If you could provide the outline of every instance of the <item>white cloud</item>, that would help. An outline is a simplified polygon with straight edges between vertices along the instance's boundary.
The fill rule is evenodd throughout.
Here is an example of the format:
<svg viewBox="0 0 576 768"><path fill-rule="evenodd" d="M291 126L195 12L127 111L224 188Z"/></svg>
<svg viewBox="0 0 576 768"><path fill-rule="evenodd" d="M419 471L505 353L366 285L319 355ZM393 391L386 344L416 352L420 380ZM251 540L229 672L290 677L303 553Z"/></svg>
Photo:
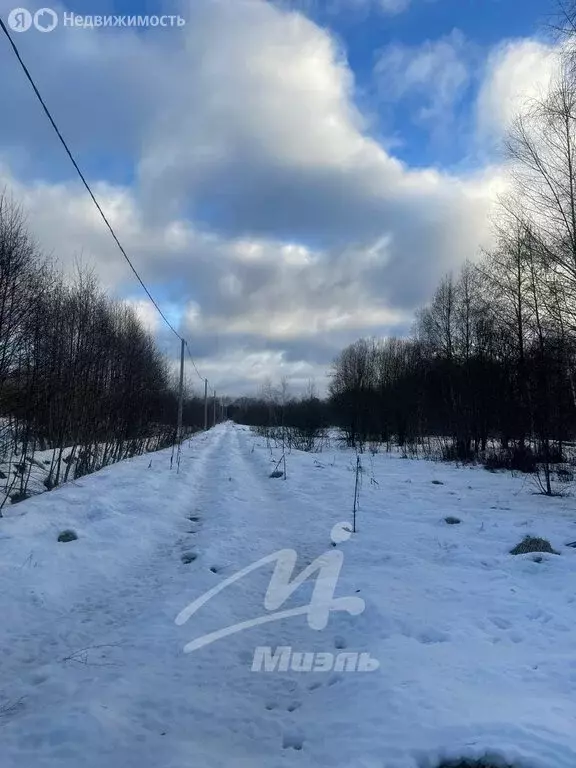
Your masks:
<svg viewBox="0 0 576 768"><path fill-rule="evenodd" d="M150 300L146 299L128 299L127 303L133 307L138 317L146 329L153 334L157 333L160 329L161 318Z"/></svg>
<svg viewBox="0 0 576 768"><path fill-rule="evenodd" d="M419 119L445 122L451 118L453 106L468 85L470 77L466 51L469 46L460 30L453 30L450 34L437 40L429 40L419 45L411 46L394 43L383 49L374 68L374 74L377 82L378 92L382 99L394 102L409 96L416 96L418 100L418 110L417 115Z"/></svg>
<svg viewBox="0 0 576 768"><path fill-rule="evenodd" d="M62 126L68 136L86 132L82 146L87 152L93 142L113 156L136 146L139 176L133 187L102 180L93 187L147 284L189 336L203 371L217 384L245 386L282 371L305 381L325 368L341 346L362 335L405 328L415 306L427 299L443 272L474 256L488 236L488 216L500 176L497 168L466 177L406 167L369 136L365 122L354 102L354 80L342 50L331 35L298 13L284 11L259 0L194 0L186 13L188 24L169 46L146 36L134 40L130 33L66 31L75 42L36 40L39 60L51 46L43 79L50 93L63 88L57 74L66 73L68 88L84 60L90 73L93 95L74 90L77 109L62 116ZM139 301L131 275L80 184L33 180L38 167L33 158L19 179L6 167L2 175L28 210L30 225L40 242L69 264L79 253L88 264L95 263L107 288ZM467 75L444 72L451 62L458 66L458 39L451 37L441 46L424 52L410 76L418 87L443 78L445 98L457 91ZM26 132L31 113L24 107L24 131L10 134L11 147L43 146ZM0 82L0 98L14 103L11 83ZM82 110L93 97L99 106L87 105L94 122L86 121ZM101 127L111 116L121 135ZM132 48L133 58L119 53L125 44ZM118 73L108 62L122 62ZM11 169L13 152L4 156ZM167 336L161 342L173 351Z"/></svg>
<svg viewBox="0 0 576 768"><path fill-rule="evenodd" d="M488 60L484 80L477 100L477 119L479 141L497 143L503 136L510 123L526 103L545 92L557 64L557 50L554 46L532 39L519 39L505 42L496 48L491 54Z"/></svg>
<svg viewBox="0 0 576 768"><path fill-rule="evenodd" d="M141 181L148 188L157 186L159 178L192 195L228 166L264 164L281 172L285 169L303 173L310 169L356 166L361 159L367 145L362 135L363 119L353 104L353 77L340 50L332 37L301 14L282 12L270 5L252 0L237 0L237 2L199 2L193 5L186 50L179 63L179 72L174 73L173 88L163 95L163 105L147 129L140 166ZM239 182L228 175L226 185L231 186Z"/></svg>

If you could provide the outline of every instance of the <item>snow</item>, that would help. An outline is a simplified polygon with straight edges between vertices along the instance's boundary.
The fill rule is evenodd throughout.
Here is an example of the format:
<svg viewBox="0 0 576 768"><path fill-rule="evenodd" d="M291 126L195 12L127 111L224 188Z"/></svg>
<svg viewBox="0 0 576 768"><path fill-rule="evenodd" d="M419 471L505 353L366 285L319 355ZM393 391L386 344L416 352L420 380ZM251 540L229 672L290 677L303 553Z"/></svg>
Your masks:
<svg viewBox="0 0 576 768"><path fill-rule="evenodd" d="M2 515L6 506L12 503L6 497L18 494L20 490L21 471L22 464L25 468L24 473L27 478L26 491L30 496L46 492L45 482L48 478L51 465L58 451L54 450L38 450L22 459L21 454L9 456L9 458L0 459L0 479L3 481L0 488L0 505L5 504L2 508ZM62 476L66 470L66 461L72 449L67 447L62 453L63 463Z"/></svg>
<svg viewBox="0 0 576 768"><path fill-rule="evenodd" d="M575 550L565 546L576 539L575 499L541 497L529 478L402 458L399 454L364 455L357 533L332 548L330 534L335 524L352 519L356 454L335 448L318 455L293 452L287 456L287 480L269 478L280 452L246 429L225 423L184 443L179 472L170 468L170 450L135 458L9 508L0 523L0 593L2 665L0 672L0 768L225 768L351 767L358 768L435 768L441 758L494 754L523 768L574 768L576 761ZM361 596L367 606L361 615L333 612L325 629L311 630L304 615L250 628L185 654L183 646L200 636L268 613L263 605L273 566L261 567L218 593L180 626L175 619L194 600L255 561L284 548L298 551L297 573L325 552L342 551L344 558L335 596ZM374 672L252 672L252 658L258 645L313 653L367 652L381 664ZM509 555L509 551L527 534L548 538L560 555ZM282 606L291 609L309 602L313 584L305 583ZM79 540L59 544L58 534L73 528ZM449 514L462 520L459 525L446 525Z"/></svg>
<svg viewBox="0 0 576 768"><path fill-rule="evenodd" d="M18 444L18 453L10 453L14 446L11 434L9 444L5 457L0 460L0 480L4 480L0 486L0 508L4 514L5 507L11 503L6 497L16 495L20 492L21 468L25 467L24 474L27 479L25 493L31 496L47 492L46 482L58 461L59 449L51 449L30 451L29 447L24 459L21 454L22 444ZM83 449L77 446L75 450L72 446L62 449L60 476L59 483L63 482L67 472L70 477L74 477L76 464L79 454ZM110 447L104 443L89 446L89 452L98 451L98 462L101 467L112 464L115 459L110 453ZM149 438L144 449L148 454L159 444L156 438ZM5 425L6 420L0 419L0 428ZM71 460L72 466L68 466Z"/></svg>

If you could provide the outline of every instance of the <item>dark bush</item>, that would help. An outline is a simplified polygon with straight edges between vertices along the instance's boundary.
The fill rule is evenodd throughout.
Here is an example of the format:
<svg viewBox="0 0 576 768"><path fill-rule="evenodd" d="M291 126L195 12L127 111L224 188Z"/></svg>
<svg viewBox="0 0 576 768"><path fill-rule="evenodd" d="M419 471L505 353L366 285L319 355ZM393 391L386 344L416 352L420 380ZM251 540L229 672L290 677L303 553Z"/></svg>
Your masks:
<svg viewBox="0 0 576 768"><path fill-rule="evenodd" d="M61 532L58 537L58 542L66 543L77 540L78 538L77 534L71 529L68 529Z"/></svg>
<svg viewBox="0 0 576 768"><path fill-rule="evenodd" d="M527 447L517 446L512 450L510 458L510 469L524 473L529 474L535 473L537 469L537 459L531 449Z"/></svg>
<svg viewBox="0 0 576 768"><path fill-rule="evenodd" d="M550 446L547 453L542 446L537 453L536 458L539 463L561 464L566 462L566 457L562 453L558 446Z"/></svg>
<svg viewBox="0 0 576 768"><path fill-rule="evenodd" d="M487 455L484 460L483 465L486 470L493 472L500 470L504 470L509 469L509 462L508 458L500 454L494 452Z"/></svg>
<svg viewBox="0 0 576 768"><path fill-rule="evenodd" d="M542 538L536 537L526 536L519 544L510 551L510 554L515 555L526 554L536 552L542 552L552 554L559 554L552 547L549 541Z"/></svg>
<svg viewBox="0 0 576 768"><path fill-rule="evenodd" d="M509 470L530 474L536 473L538 466L538 462L536 457L530 448L517 446L511 449L504 449L500 451L493 451L486 455L483 464L488 471Z"/></svg>
<svg viewBox="0 0 576 768"><path fill-rule="evenodd" d="M511 765L511 764L499 761L495 762L492 760L485 758L479 760L463 759L459 759L452 761L445 761L438 765L437 768L520 768Z"/></svg>
<svg viewBox="0 0 576 768"><path fill-rule="evenodd" d="M559 482L569 483L574 481L574 472L565 468L558 468L556 471L557 478Z"/></svg>
<svg viewBox="0 0 576 768"><path fill-rule="evenodd" d="M443 461L453 461L467 463L473 462L475 460L475 456L471 448L467 446L465 442L456 440L453 443L443 446L441 452Z"/></svg>
<svg viewBox="0 0 576 768"><path fill-rule="evenodd" d="M11 495L10 498L12 504L15 504L30 498L30 494L26 492L18 492Z"/></svg>

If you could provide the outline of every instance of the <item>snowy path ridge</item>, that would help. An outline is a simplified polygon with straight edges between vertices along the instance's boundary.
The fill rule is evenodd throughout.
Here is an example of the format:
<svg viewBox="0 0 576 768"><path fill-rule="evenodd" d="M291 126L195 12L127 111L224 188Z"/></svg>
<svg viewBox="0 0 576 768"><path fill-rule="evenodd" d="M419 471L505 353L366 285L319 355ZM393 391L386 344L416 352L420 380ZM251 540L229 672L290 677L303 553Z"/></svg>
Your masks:
<svg viewBox="0 0 576 768"><path fill-rule="evenodd" d="M571 499L543 500L517 478L388 456L365 456L358 535L337 546L345 555L336 595L361 595L367 606L361 616L333 613L325 630L311 630L304 615L249 629L185 655L182 648L196 637L265 614L264 598L273 567L260 568L221 592L181 627L174 620L183 608L228 577L280 548L298 551L297 573L331 548L331 527L349 518L352 499L354 454L336 449L320 455L290 453L287 481L269 479L278 452L246 429L226 423L185 443L179 472L170 469L170 450L131 460L14 507L0 526L2 668L0 672L0 768L189 768L281 768L317 766L368 768L434 768L441 756L473 756L493 752L526 768L574 768L576 761L575 551L563 545L576 538ZM375 672L251 672L252 659L257 646L289 646L300 653L368 653L381 663ZM545 535L562 554L536 563L529 556L513 558L508 552L527 532ZM307 603L313 586L307 582L285 603L288 608ZM56 542L59 531L74 528L79 540L65 544ZM448 513L459 516L462 524L449 527L443 520Z"/></svg>

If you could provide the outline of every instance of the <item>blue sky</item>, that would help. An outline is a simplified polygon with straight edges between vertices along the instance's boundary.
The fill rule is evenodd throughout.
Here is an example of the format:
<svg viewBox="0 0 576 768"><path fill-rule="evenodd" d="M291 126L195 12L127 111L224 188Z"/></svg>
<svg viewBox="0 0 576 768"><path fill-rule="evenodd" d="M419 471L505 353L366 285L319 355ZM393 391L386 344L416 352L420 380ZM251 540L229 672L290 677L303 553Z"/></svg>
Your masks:
<svg viewBox="0 0 576 768"><path fill-rule="evenodd" d="M384 141L392 141L395 155L410 164L421 167L436 166L449 167L474 164L468 141L474 105L482 77L482 69L490 50L508 39L544 37L548 34L547 26L554 18L554 4L545 0L523 0L520 13L516 0L413 0L404 12L382 13L376 0L281 0L280 7L296 9L329 31L340 42L356 84L355 100L369 119L371 133ZM455 33L462 35L462 57L470 65L469 80L454 102L454 120L445 133L435 131L415 116L422 98L421 93L388 102L383 98L374 82L374 68L381 52L394 45L416 48L428 42L439 40ZM84 147L86 136L73 138L89 175L102 173L109 179L122 184L133 183L138 147L107 148L102 150L91 146L88 152ZM76 0L68 9L80 14L112 14L181 13L185 16L181 3L152 0L99 0L96 7L93 0ZM70 171L60 160L58 148L47 143L40 162L46 164L54 179L65 179ZM142 37L168 36L171 32L155 30L137 30ZM50 94L52 101L68 99L69 95L62 90ZM37 41L29 38L18 41L33 46ZM381 88L386 89L385 76Z"/></svg>
<svg viewBox="0 0 576 768"><path fill-rule="evenodd" d="M125 245L155 295L166 304L215 384L234 391L254 391L267 378L289 377L295 390L305 388L310 377L324 383L330 362L343 346L362 336L407 333L415 310L429 299L442 275L477 255L490 241L490 219L497 196L506 184L500 149L508 122L524 100L549 78L555 50L545 25L554 11L553 1L471 0L198 0L169 3L159 0L79 0L73 5L53 4L59 14L181 14L188 23L181 29L57 29L46 35L33 30L17 36L17 43L53 113ZM134 302L169 354L177 354L109 239L7 47L0 45L0 179L23 205L38 243L68 268L80 259L95 269L107 290ZM4 19L13 4L0 0Z"/></svg>
<svg viewBox="0 0 576 768"><path fill-rule="evenodd" d="M349 62L355 74L360 89L372 95L374 60L385 46L397 44L416 46L445 37L456 30L463 35L463 54L472 65L471 80L456 104L456 121L448 135L436 139L430 138L430 131L414 122L408 105L402 102L392 105L392 120L386 115L379 126L385 130L391 121L397 135L401 137L403 143L395 152L408 162L420 165L453 165L467 160L466 144L458 138L458 133L470 131L471 114L481 79L483 64L491 48L510 38L519 38L545 34L551 5L541 0L523 0L521 12L517 0L415 0L405 12L390 16L379 13L347 14L332 19L325 13L321 23L327 23L344 41Z"/></svg>
<svg viewBox="0 0 576 768"><path fill-rule="evenodd" d="M544 0L524 0L520 11L517 0L414 0L405 12L390 15L379 13L374 5L337 14L319 10L319 3L313 16L322 24L328 26L342 41L359 89L359 97L368 108L373 110L377 129L384 133L392 131L401 141L396 147L395 154L410 163L422 166L435 165L448 166L475 161L469 155L465 134L470 131L471 114L482 78L482 69L490 50L508 39L547 35L553 6ZM470 80L455 104L455 121L447 135L430 136L430 128L414 120L414 106L418 104L418 98L398 101L384 111L374 90L373 71L379 52L391 45L417 46L446 37L456 31L462 34L463 42L462 54L471 65Z"/></svg>

